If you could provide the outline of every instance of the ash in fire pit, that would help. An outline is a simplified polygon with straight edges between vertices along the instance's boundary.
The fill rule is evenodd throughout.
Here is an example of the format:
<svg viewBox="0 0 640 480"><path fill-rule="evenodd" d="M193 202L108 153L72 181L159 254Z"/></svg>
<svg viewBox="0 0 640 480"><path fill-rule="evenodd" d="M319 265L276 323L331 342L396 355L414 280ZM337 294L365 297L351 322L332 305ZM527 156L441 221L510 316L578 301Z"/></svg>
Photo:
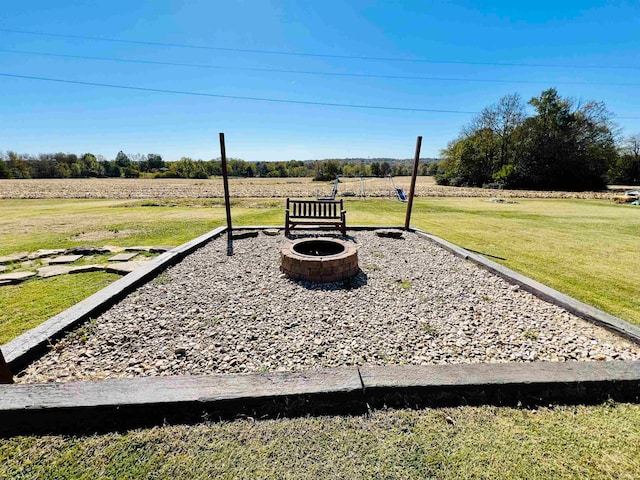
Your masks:
<svg viewBox="0 0 640 480"><path fill-rule="evenodd" d="M293 250L298 253L303 255L318 256L328 256L340 254L345 251L345 247L343 244L336 241L320 240L308 240L293 245Z"/></svg>
<svg viewBox="0 0 640 480"><path fill-rule="evenodd" d="M281 271L292 279L319 282L335 282L347 280L356 275L359 271L358 264L357 247L352 243L336 239L304 239L285 243L281 250Z"/></svg>

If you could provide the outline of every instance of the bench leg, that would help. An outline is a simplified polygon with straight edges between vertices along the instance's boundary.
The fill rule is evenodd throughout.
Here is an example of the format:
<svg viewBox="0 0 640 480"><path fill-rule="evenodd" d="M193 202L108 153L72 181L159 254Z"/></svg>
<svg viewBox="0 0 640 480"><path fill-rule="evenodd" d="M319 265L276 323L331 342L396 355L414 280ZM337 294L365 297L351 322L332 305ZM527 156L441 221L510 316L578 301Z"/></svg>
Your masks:
<svg viewBox="0 0 640 480"><path fill-rule="evenodd" d="M285 237L288 237L289 235L290 230L289 221L289 211L287 208L285 215ZM289 199L287 199L287 204L289 201Z"/></svg>

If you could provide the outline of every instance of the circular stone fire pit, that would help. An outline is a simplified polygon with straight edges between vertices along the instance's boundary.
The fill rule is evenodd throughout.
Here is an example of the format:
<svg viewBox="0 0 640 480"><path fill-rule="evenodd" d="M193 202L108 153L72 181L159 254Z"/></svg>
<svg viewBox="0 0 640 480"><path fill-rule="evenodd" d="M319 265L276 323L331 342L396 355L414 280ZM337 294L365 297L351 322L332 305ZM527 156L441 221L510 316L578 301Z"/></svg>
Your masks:
<svg viewBox="0 0 640 480"><path fill-rule="evenodd" d="M359 272L357 250L354 244L336 239L302 239L291 242L286 242L281 249L281 271L292 279L319 282L336 282L349 279Z"/></svg>

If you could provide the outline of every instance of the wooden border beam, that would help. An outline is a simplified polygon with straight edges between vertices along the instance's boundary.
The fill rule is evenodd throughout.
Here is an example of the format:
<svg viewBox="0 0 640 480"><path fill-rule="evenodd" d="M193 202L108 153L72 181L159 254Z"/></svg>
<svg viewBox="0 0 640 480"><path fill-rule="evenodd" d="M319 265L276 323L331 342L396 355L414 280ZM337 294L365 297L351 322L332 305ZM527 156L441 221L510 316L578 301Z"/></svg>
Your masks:
<svg viewBox="0 0 640 480"><path fill-rule="evenodd" d="M276 418L281 416L362 414L374 407L433 407L483 404L536 406L549 404L598 403L608 399L638 402L640 393L640 362L549 362L412 366L370 366L262 374L221 374L206 376L153 377L60 383L0 385L0 436L58 433L94 433L167 424L189 423L249 416L255 418Z"/></svg>

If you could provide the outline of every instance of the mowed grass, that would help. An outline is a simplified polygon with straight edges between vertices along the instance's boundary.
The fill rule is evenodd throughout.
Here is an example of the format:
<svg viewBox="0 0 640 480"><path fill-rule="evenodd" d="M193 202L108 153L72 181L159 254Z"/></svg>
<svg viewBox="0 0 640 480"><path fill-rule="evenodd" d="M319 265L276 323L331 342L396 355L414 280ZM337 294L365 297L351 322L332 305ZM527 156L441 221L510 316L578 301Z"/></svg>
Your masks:
<svg viewBox="0 0 640 480"><path fill-rule="evenodd" d="M5 343L41 323L55 314L64 310L84 299L118 279L120 275L103 272L92 272L79 274L27 281L21 284L5 286L0 289L0 344Z"/></svg>
<svg viewBox="0 0 640 480"><path fill-rule="evenodd" d="M172 426L86 437L45 436L16 437L0 441L0 477L16 479L48 478L65 479L130 478L178 479L239 478L255 479L318 478L345 479L395 478L402 479L634 479L640 477L640 405L608 405L544 408L535 411L490 407L469 407L420 410L378 411L369 416L304 418L257 421L243 420L193 426Z"/></svg>
<svg viewBox="0 0 640 480"><path fill-rule="evenodd" d="M640 208L596 200L538 199L518 199L516 204L494 203L482 198L417 198L414 204L413 225L467 248L505 259L496 261L563 292L636 324L640 324L640 296L637 292L640 284ZM178 245L225 223L224 205L220 199L165 200L0 200L0 255L21 251L33 251L39 248L59 248L82 244L131 246L136 245ZM17 286L0 288L0 343L4 343L92 293L118 277L101 273L29 281ZM406 204L387 199L346 199L348 224L404 225ZM232 211L234 225L283 225L284 199L233 199Z"/></svg>

